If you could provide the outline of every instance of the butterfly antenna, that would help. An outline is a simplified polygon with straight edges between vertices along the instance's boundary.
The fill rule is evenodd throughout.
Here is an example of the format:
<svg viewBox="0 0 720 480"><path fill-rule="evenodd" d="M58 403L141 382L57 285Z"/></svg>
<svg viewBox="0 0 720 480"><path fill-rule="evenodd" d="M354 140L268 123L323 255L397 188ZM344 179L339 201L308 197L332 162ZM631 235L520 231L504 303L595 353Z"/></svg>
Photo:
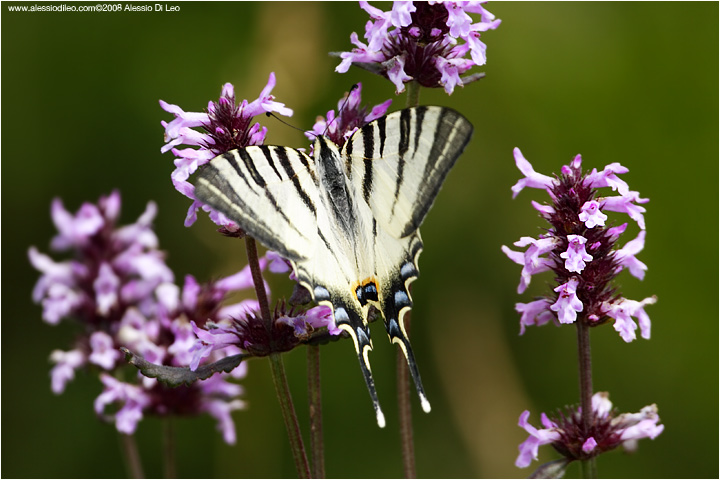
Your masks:
<svg viewBox="0 0 720 480"><path fill-rule="evenodd" d="M335 116L331 122L327 123L324 131L322 136L326 136L331 124L336 121L341 117L342 113L345 109L345 107L349 100L350 94L361 86L356 82L349 90L345 96L344 101L339 110L337 116Z"/></svg>
<svg viewBox="0 0 720 480"><path fill-rule="evenodd" d="M271 117L277 120L283 124L293 129L300 131L304 133L305 131L296 126L289 123L284 120L276 115L272 112L266 112L266 117Z"/></svg>

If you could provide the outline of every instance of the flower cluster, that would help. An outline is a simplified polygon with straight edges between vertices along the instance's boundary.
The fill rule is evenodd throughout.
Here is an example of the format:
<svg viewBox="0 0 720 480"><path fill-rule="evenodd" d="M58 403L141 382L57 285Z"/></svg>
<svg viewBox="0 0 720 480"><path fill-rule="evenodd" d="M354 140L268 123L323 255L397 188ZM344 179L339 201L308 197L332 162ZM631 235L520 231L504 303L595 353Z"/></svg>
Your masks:
<svg viewBox="0 0 720 480"><path fill-rule="evenodd" d="M254 313L249 313L242 318L235 318L228 322L218 323L206 323L205 329L201 329L192 321L192 328L198 339L193 349L195 353L190 364L191 371L197 369L201 360L218 350L233 346L241 349L255 356L265 356L291 350L300 344L309 340L316 330L326 328L329 335L339 335L342 331L335 326L331 309L325 306L316 306L303 313L294 309L286 310L284 303L277 304L271 323L272 327L268 329L264 320Z"/></svg>
<svg viewBox="0 0 720 480"><path fill-rule="evenodd" d="M626 451L634 451L637 447L637 440L645 438L655 439L663 430L665 425L657 424L660 420L655 405L645 406L640 412L619 414L614 410L606 392L599 392L592 396L592 421L589 431L584 431L582 424L582 413L580 408L569 408L564 412L558 412L557 417L552 419L542 412L541 421L544 428L538 429L527 422L531 412L526 410L520 415L519 426L525 429L530 435L519 447L520 452L515 463L517 467L523 468L529 466L532 460L538 460L538 447L549 443L568 460L587 460L622 445Z"/></svg>
<svg viewBox="0 0 720 480"><path fill-rule="evenodd" d="M543 205L533 201L533 206L551 226L539 238L523 237L513 245L526 249L523 253L503 246L502 250L511 260L523 266L518 293L524 292L531 280L532 275L551 270L555 274L558 285L551 295L529 303L518 303L515 308L521 315L521 335L527 326L545 324L552 320L564 325L576 322L581 312L580 320L593 327L614 319L614 327L626 342L634 341L639 324L641 337L650 338L650 320L643 307L656 302L655 296L638 301L623 298L617 293L612 281L623 269L628 269L630 274L642 280L647 266L634 256L643 249L645 238L644 206L639 205L648 202L617 176L629 170L618 163L609 164L601 171L581 172L581 155L576 156L570 164L562 167L560 177L553 178L536 172L517 147L514 151L516 165L525 176L511 188L515 197L524 187L545 189L550 196L552 203ZM606 227L607 211L627 213L640 227L639 235L621 248L616 247L617 240L627 227L627 223L612 227ZM600 196L598 188L609 187L619 194L612 196Z"/></svg>
<svg viewBox="0 0 720 480"><path fill-rule="evenodd" d="M311 132L306 132L306 136L311 140L320 134L325 136L341 147L347 139L359 128L385 115L392 101L391 99L375 106L368 113L368 107L361 107L361 94L362 86L359 82L350 92L345 94L338 102L338 114L333 110L328 111L326 118L318 117Z"/></svg>
<svg viewBox="0 0 720 480"><path fill-rule="evenodd" d="M397 94L405 90L404 84L413 80L426 87L444 87L447 93L451 94L456 86L461 86L481 76L460 77L473 66L485 65L486 61L486 46L480 39L481 32L497 28L501 21L483 7L484 2L476 1L454 2L420 2L394 1L391 11L385 12L361 0L360 5L373 19L367 22L364 36L368 43L361 42L354 31L351 36L351 41L356 47L350 52L341 52L342 62L335 68L338 73L346 73L352 64L367 67L388 78L396 87ZM480 14L480 21L475 23L469 13ZM465 58L469 52L471 58Z"/></svg>
<svg viewBox="0 0 720 480"><path fill-rule="evenodd" d="M209 321L199 325L191 320L191 327L197 339L189 351L192 357L189 363L191 370L195 371L203 359L212 355L217 351L231 347L234 351L239 348L253 356L266 356L272 353L289 351L302 343L306 343L317 335L339 336L342 332L335 324L331 309L324 306L317 306L305 311L293 307L288 310L283 301L276 304L269 327L257 313L258 309L257 301L253 301L253 308L234 312L220 321ZM262 269L268 268L272 273L286 273L290 271L290 278L296 280L288 262L275 252L268 251L265 257L258 260ZM253 284L246 267L244 272L248 286Z"/></svg>
<svg viewBox="0 0 720 480"><path fill-rule="evenodd" d="M232 305L221 305L229 292L246 288L251 285L247 269L235 275L204 285L199 284L192 276L187 276L181 290L174 282L174 275L165 262L152 226L157 207L151 202L136 223L120 227L116 225L120 212L121 200L118 191L100 199L97 205L84 203L75 215L67 211L59 199L52 201L52 218L60 233L52 239L51 248L57 251L72 251L75 259L57 262L32 246L29 251L30 263L43 274L33 290L33 300L43 305L43 320L54 325L65 319L75 319L83 328L70 351L55 350L50 356L54 365L51 374L52 391L60 395L80 367L97 367L105 389L95 401L95 412L115 424L120 433L132 434L144 415L195 415L205 412L216 418L226 442L235 443L235 430L230 413L243 407L241 386L228 381L229 375L221 374L188 386L170 388L150 378L143 377L133 370L129 376L119 348L127 347L153 362L177 366L187 366L193 359L191 349L195 342L191 322L203 324L249 313L257 309L257 302L248 300ZM241 378L245 375L244 366L233 371L232 377ZM114 414L103 414L111 403L117 408ZM221 356L235 353L230 349Z"/></svg>
<svg viewBox="0 0 720 480"><path fill-rule="evenodd" d="M275 101L271 92L275 85L275 74L271 73L267 84L257 99L250 102L244 100L238 105L236 101L233 84L228 83L224 85L218 102L209 102L206 112L186 112L176 105L169 104L161 100L160 105L166 111L174 115L175 119L170 122L160 122L165 129L165 139L167 143L161 148L162 154L170 150L176 157L175 164L176 168L172 174L173 184L178 191L194 201L190 207L185 222L186 227L195 223L198 208L210 212L210 219L231 231L237 230L237 225L218 212L196 200L194 196L194 186L188 182L189 176L216 156L237 148L253 145L261 145L265 140L267 129L258 123L253 123L253 117L264 113L275 112L290 117L293 112L283 104ZM198 148L175 148L182 144ZM198 131L193 128L201 128L204 132Z"/></svg>

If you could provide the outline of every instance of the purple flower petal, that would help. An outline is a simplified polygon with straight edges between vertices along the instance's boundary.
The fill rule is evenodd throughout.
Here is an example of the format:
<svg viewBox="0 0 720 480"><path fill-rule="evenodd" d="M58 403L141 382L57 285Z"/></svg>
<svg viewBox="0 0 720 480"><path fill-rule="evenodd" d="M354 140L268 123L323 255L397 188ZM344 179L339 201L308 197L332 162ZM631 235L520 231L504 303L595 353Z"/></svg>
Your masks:
<svg viewBox="0 0 720 480"><path fill-rule="evenodd" d="M639 203L647 203L650 199L641 199L638 192L633 191L621 196L606 197L601 199L600 200L602 210L626 213L630 216L630 218L636 221L641 229L645 230L645 224L643 214L646 210L645 208L635 204L634 202Z"/></svg>
<svg viewBox="0 0 720 480"><path fill-rule="evenodd" d="M641 230L636 238L628 242L620 249L616 251L614 255L619 265L629 270L632 275L641 280L643 279L648 266L636 258L635 255L641 251L644 247L646 232L645 230Z"/></svg>
<svg viewBox="0 0 720 480"><path fill-rule="evenodd" d="M649 317L644 310L645 306L656 302L656 297L649 297L640 302L621 298L619 301L604 305L608 316L616 320L614 326L615 330L619 332L622 338L627 342L631 342L636 338L635 331L638 327L632 319L632 317L636 317L641 328L641 334L643 338L650 339L650 328L651 326Z"/></svg>
<svg viewBox="0 0 720 480"><path fill-rule="evenodd" d="M628 195L629 189L627 183L619 178L617 174L627 173L629 170L618 163L613 163L606 166L602 172L598 172L595 168L586 178L586 184L592 188L610 187L622 196Z"/></svg>
<svg viewBox="0 0 720 480"><path fill-rule="evenodd" d="M523 335L525 331L525 326L541 326L549 322L555 316L549 311L550 302L546 299L541 299L526 304L520 303L516 303L515 308L516 311L521 314L520 327L520 331L519 335Z"/></svg>
<svg viewBox="0 0 720 480"><path fill-rule="evenodd" d="M90 337L90 344L92 351L88 358L89 362L99 366L106 370L110 370L114 367L116 362L121 358L121 354L119 350L114 347L113 340L110 335L101 331L93 333Z"/></svg>
<svg viewBox="0 0 720 480"><path fill-rule="evenodd" d="M585 224L587 228L593 228L596 226L605 226L605 221L608 217L600 209L600 203L594 200L592 200L585 203L581 208L581 212L579 215L579 220Z"/></svg>
<svg viewBox="0 0 720 480"><path fill-rule="evenodd" d="M139 387L118 381L110 375L103 373L100 377L105 387L104 391L97 397L94 403L95 410L98 414L102 414L106 405L117 402L124 404L115 415L115 421L117 430L122 433L129 434L134 433L138 423L143 417L143 409L151 403L150 397Z"/></svg>
<svg viewBox="0 0 720 480"><path fill-rule="evenodd" d="M108 263L103 262L100 266L97 277L93 283L93 287L96 295L97 313L105 317L110 311L114 307L118 304L118 291L120 284L120 280Z"/></svg>
<svg viewBox="0 0 720 480"><path fill-rule="evenodd" d="M243 409L246 407L245 403L238 399L230 401L208 398L203 401L201 408L219 421L217 428L223 435L224 441L229 445L234 445L236 441L235 425L231 415L232 411Z"/></svg>
<svg viewBox="0 0 720 480"><path fill-rule="evenodd" d="M524 187L548 189L553 187L556 181L550 177L535 172L530 162L526 160L519 148L515 147L513 151L515 162L518 168L526 177L521 179L512 187L513 195L513 199Z"/></svg>
<svg viewBox="0 0 720 480"><path fill-rule="evenodd" d="M403 56L395 56L382 63L387 68L387 74L389 79L396 87L396 94L400 94L405 90L404 83L413 80L411 76L407 75L404 69L405 63Z"/></svg>
<svg viewBox="0 0 720 480"><path fill-rule="evenodd" d="M57 198L53 200L51 208L51 214L54 224L60 233L52 239L51 246L53 250L61 251L69 248L82 246L89 242L90 237L94 236L104 226L105 221L98 208L94 205L87 203L82 205L75 216L69 213L64 207L61 199Z"/></svg>
<svg viewBox="0 0 720 480"><path fill-rule="evenodd" d="M581 273L586 266L586 262L592 261L593 257L586 252L585 246L587 239L580 235L568 235L568 249L560 254L560 258L566 259L565 266L568 272Z"/></svg>
<svg viewBox="0 0 720 480"><path fill-rule="evenodd" d="M583 305L577 296L576 291L579 281L576 277L572 277L568 282L559 286L553 290L559 294L557 302L550 306L550 309L557 312L560 323L567 324L574 323L577 318L577 313L583 311Z"/></svg>
<svg viewBox="0 0 720 480"><path fill-rule="evenodd" d="M526 430L530 435L526 441L519 446L520 453L517 458L515 464L517 467L522 468L529 466L532 460L537 460L539 446L554 442L560 440L560 435L556 430L557 426L544 429L537 429L526 421L531 413L527 410L520 415L518 425Z"/></svg>
<svg viewBox="0 0 720 480"><path fill-rule="evenodd" d="M54 350L51 354L50 359L55 365L51 371L51 388L54 394L60 394L64 392L65 387L68 382L74 379L76 369L86 364L87 360L85 354L78 349L65 352L60 350Z"/></svg>
<svg viewBox="0 0 720 480"><path fill-rule="evenodd" d="M596 440L592 437L590 437L582 444L582 449L586 454L591 452L596 448L597 444Z"/></svg>

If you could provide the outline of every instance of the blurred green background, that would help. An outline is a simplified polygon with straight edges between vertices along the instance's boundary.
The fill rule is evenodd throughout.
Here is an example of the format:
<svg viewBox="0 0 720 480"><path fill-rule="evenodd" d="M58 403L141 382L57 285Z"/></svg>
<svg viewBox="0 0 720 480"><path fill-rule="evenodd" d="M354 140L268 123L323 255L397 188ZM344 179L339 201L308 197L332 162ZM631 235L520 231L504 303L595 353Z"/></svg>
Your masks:
<svg viewBox="0 0 720 480"><path fill-rule="evenodd" d="M550 174L581 152L587 169L618 161L631 170L622 178L647 198L647 247L638 257L650 267L643 283L623 272L619 281L625 297L639 300L655 293L660 301L647 309L652 321L652 339L625 344L609 325L592 331L595 391L607 390L618 409L632 412L656 402L666 430L656 441L643 440L635 456L613 451L598 460L602 477L715 477L718 473L718 223L718 3L535 3L513 2L486 5L503 23L497 30L482 34L488 49L487 78L447 96L440 90L423 90L420 103L454 106L475 124L475 137L452 173L422 229L425 244L419 281L414 284L413 343L433 412L425 415L413 397L418 474L422 477L518 477L532 472L512 465L526 433L516 425L519 414L529 408L536 426L541 412L577 402L578 392L574 328L532 328L521 338L514 305L544 292L550 277L536 279L524 296L516 293L520 270L499 251L524 235L537 236L542 226L529 200L545 201L542 191L526 190L514 201L509 188L520 178L511 150L519 146L538 172ZM133 222L151 199L159 204L156 231L178 280L189 272L201 280L233 273L245 264L241 243L220 237L205 218L189 229L182 225L189 202L171 186L172 156L159 154L164 139L160 121L173 118L158 107L159 98L196 112L218 98L223 82L233 82L238 98L255 99L273 70L277 76L276 98L296 111L290 123L307 129L356 82L363 82L363 100L373 105L393 96L392 111L405 106L388 81L357 70L337 75L327 52L349 50L351 31L362 33L368 16L354 3L179 3L179 13L13 13L5 1L2 10L2 477L121 477L126 475L114 427L99 422L91 407L101 388L96 374L80 373L60 397L50 392L48 355L53 348L68 349L75 331L74 325L47 326L29 293L38 277L26 258L29 245L47 253L54 231L48 211L52 198L61 197L70 211L117 188L123 196L122 224ZM350 342L339 342L321 349L327 472L330 477L397 477L402 475L397 428L394 351L377 323L372 366L389 427L378 429ZM239 443L225 446L208 416L176 422L178 470L182 477L294 477L295 473L266 360L254 360L244 383L250 408L235 414ZM147 476L162 476L160 420L143 419L137 433ZM285 357L292 391L307 433L305 351L299 348ZM271 129L267 143L306 147L303 135L272 119L260 118ZM275 282L274 295L289 295L288 283ZM549 446L541 448L541 462L557 457ZM632 222L624 242L637 235ZM580 474L574 465L567 476Z"/></svg>

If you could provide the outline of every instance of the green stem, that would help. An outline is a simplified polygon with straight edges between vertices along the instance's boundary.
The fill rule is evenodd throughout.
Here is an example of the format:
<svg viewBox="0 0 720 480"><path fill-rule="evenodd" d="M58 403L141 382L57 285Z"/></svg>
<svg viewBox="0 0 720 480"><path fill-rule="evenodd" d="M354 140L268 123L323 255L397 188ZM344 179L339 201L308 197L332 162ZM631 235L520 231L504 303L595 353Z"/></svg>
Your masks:
<svg viewBox="0 0 720 480"><path fill-rule="evenodd" d="M270 313L268 298L264 287L264 283L260 266L256 243L252 237L246 235L245 239L246 247L246 251L257 298L260 306L261 314L269 333L272 331L272 317Z"/></svg>
<svg viewBox="0 0 720 480"><path fill-rule="evenodd" d="M269 357L273 378L289 440L293 457L299 477L307 479L311 477L308 461L302 438L290 391L287 383L287 379L281 355L277 353L273 353Z"/></svg>
<svg viewBox="0 0 720 480"><path fill-rule="evenodd" d="M299 478L310 478L309 466L294 406L288 385L282 358L279 353L272 353L269 357L273 381L280 405L283 418L287 431L293 457ZM246 251L256 293L261 313L269 334L273 332L273 319L270 313L269 302L264 286L259 260L256 243L253 238L246 236Z"/></svg>
<svg viewBox="0 0 720 480"><path fill-rule="evenodd" d="M145 478L139 453L134 435L128 435L121 433L119 433L123 454L128 473L131 478L140 479Z"/></svg>
<svg viewBox="0 0 720 480"><path fill-rule="evenodd" d="M173 417L168 417L164 419L163 431L164 443L163 447L164 451L164 468L165 478L177 478L175 455L175 431Z"/></svg>
<svg viewBox="0 0 720 480"><path fill-rule="evenodd" d="M420 85L417 81L414 80L406 84L407 97L406 100L406 107L415 107L419 105L419 101Z"/></svg>
<svg viewBox="0 0 720 480"><path fill-rule="evenodd" d="M324 451L322 421L321 383L320 374L320 350L318 345L308 345L308 387L310 415L310 443L312 459L312 478L325 479Z"/></svg>
<svg viewBox="0 0 720 480"><path fill-rule="evenodd" d="M577 323L579 372L580 382L580 400L582 416L582 428L584 436L588 436L591 432L593 421L592 398L593 393L592 378L592 369L589 328L582 318L578 318ZM583 478L597 478L597 468L595 458L581 461Z"/></svg>

